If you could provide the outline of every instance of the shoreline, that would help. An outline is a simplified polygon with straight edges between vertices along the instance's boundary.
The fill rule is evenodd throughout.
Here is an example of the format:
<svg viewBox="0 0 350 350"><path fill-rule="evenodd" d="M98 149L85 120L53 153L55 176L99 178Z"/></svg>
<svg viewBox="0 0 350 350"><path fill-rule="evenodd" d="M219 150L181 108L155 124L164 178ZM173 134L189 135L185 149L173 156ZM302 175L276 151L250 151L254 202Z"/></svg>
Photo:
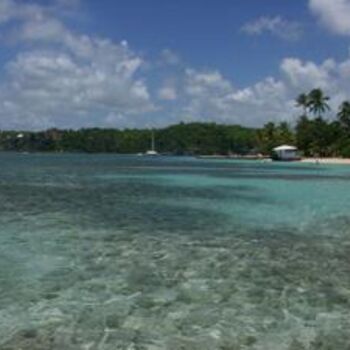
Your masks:
<svg viewBox="0 0 350 350"><path fill-rule="evenodd" d="M327 157L321 158L323 157L315 158L308 157L294 160L286 161L281 160L281 162L294 162L298 163L317 164L327 164L350 165L350 158L337 158ZM237 160L255 160L270 161L274 161L270 157L266 156L253 155L249 156L241 156L219 155L201 155L196 158L203 159L209 159L218 160L222 159Z"/></svg>
<svg viewBox="0 0 350 350"><path fill-rule="evenodd" d="M222 159L241 160L267 160L272 159L268 156L258 155L199 155L194 157L201 159Z"/></svg>
<svg viewBox="0 0 350 350"><path fill-rule="evenodd" d="M304 158L299 161L303 163L322 164L335 164L346 165L350 165L350 158Z"/></svg>

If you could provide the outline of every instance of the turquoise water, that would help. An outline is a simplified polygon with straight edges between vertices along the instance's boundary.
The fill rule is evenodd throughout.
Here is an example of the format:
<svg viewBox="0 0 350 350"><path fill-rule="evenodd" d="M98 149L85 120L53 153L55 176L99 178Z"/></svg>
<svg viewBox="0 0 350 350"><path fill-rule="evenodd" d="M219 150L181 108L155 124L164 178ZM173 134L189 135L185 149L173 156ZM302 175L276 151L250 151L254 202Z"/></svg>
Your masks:
<svg viewBox="0 0 350 350"><path fill-rule="evenodd" d="M317 165L205 160L189 158L153 158L106 155L48 155L0 154L0 349L79 349L90 350L139 349L161 350L194 349L223 350L254 349L261 350L350 349L350 167Z"/></svg>

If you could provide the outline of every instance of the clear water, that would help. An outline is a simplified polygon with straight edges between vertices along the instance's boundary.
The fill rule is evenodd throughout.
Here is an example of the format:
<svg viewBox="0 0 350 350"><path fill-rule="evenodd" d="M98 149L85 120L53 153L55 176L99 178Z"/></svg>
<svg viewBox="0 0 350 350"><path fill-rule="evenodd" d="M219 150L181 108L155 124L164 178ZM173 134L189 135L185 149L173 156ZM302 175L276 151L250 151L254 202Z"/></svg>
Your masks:
<svg viewBox="0 0 350 350"><path fill-rule="evenodd" d="M125 157L110 155L39 155L0 154L0 349L68 349L103 350L126 349L198 349L223 350L254 349L261 350L350 349L350 167L316 165L203 160L187 158L162 158Z"/></svg>

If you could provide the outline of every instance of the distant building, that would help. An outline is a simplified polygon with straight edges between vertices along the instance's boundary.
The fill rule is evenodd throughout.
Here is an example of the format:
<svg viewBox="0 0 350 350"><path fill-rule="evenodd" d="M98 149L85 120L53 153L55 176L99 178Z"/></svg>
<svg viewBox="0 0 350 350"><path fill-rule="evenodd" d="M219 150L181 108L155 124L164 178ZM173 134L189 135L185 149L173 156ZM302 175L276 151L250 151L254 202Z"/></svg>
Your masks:
<svg viewBox="0 0 350 350"><path fill-rule="evenodd" d="M298 151L296 147L287 145L283 145L273 149L273 156L272 158L276 160L284 160L286 161L299 160L300 158L298 154Z"/></svg>

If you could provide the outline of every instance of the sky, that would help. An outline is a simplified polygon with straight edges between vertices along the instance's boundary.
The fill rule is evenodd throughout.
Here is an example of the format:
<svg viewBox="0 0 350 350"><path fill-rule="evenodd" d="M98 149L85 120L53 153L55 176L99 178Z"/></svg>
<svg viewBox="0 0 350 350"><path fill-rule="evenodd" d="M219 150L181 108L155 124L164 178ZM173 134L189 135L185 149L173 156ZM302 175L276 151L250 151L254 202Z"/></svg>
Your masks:
<svg viewBox="0 0 350 350"><path fill-rule="evenodd" d="M160 127L181 122L205 121L259 127L270 121L277 122L286 121L292 124L301 113L295 105L296 95L321 87L331 98L332 112L326 117L333 118L341 102L350 98L350 0L244 0L0 0L0 129L31 130L90 127L127 128Z"/></svg>

